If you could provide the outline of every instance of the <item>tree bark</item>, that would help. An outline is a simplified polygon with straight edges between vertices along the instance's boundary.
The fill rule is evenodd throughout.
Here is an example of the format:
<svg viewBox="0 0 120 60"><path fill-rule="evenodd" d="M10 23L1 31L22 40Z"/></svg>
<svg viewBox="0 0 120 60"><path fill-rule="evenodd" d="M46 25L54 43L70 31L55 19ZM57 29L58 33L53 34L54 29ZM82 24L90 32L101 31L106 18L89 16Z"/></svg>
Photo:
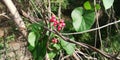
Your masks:
<svg viewBox="0 0 120 60"><path fill-rule="evenodd" d="M13 18L19 29L24 36L25 37L27 37L27 30L23 21L22 18L21 18L19 13L12 1L13 0L2 0L8 8L10 12L13 16Z"/></svg>

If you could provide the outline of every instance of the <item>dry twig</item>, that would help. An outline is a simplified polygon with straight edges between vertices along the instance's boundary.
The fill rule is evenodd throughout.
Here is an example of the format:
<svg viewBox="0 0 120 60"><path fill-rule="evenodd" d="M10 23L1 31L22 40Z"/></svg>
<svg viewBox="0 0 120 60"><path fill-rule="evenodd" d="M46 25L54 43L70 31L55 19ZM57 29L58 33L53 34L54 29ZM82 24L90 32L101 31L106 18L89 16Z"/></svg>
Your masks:
<svg viewBox="0 0 120 60"><path fill-rule="evenodd" d="M6 13L1 13L0 16L3 16L7 18L8 19L9 19L11 18L7 16Z"/></svg>
<svg viewBox="0 0 120 60"><path fill-rule="evenodd" d="M78 45L85 48L95 51L95 52L99 53L105 57L109 59L116 59L116 60L120 60L112 55L110 55L103 51L100 50L92 46L81 42L76 42L76 41L72 40L67 37L63 36L60 32L57 31L56 29L52 30L45 26L43 26L43 28L53 33L55 33L56 35L60 36L62 39L66 41ZM100 28L103 28L112 24L120 22L120 20L113 23L111 23L102 27L99 27L99 30ZM27 17L28 19L31 19L31 17ZM33 22L30 20L32 23L36 23L36 22ZM23 15L24 16L24 15ZM25 17L26 17L26 16ZM98 28L97 29L98 29Z"/></svg>
<svg viewBox="0 0 120 60"><path fill-rule="evenodd" d="M120 20L116 21L111 23L109 23L98 28L95 28L88 30L80 32L68 33L61 33L64 35L72 35L81 34L94 31L101 29L102 29L111 25L116 24L120 22Z"/></svg>

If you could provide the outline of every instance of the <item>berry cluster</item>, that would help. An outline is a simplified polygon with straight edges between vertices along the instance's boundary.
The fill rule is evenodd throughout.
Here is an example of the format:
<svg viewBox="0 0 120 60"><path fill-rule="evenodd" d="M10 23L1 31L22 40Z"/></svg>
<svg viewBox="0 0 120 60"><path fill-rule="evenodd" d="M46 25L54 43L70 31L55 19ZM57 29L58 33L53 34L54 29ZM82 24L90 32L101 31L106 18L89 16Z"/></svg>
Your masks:
<svg viewBox="0 0 120 60"><path fill-rule="evenodd" d="M56 44L58 41L56 38L53 38L52 41L52 43Z"/></svg>
<svg viewBox="0 0 120 60"><path fill-rule="evenodd" d="M63 19L62 19L59 21L57 20L55 15L51 15L53 16L51 17L50 22L53 22L53 26L58 28L56 29L59 31L66 26L65 25L65 24Z"/></svg>
<svg viewBox="0 0 120 60"><path fill-rule="evenodd" d="M60 19L60 21L56 19L56 16L54 15L53 14L50 20L51 23L53 23L53 26L59 31L61 31L65 26L64 20L62 19ZM57 38L53 38L52 41L52 43L56 44L58 41L58 39Z"/></svg>

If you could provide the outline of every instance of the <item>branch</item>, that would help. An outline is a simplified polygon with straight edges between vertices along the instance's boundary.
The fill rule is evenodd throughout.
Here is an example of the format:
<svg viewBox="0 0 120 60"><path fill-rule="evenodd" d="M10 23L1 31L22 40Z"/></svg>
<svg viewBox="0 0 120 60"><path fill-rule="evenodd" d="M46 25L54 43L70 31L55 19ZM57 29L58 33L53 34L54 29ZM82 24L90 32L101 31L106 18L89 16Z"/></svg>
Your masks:
<svg viewBox="0 0 120 60"><path fill-rule="evenodd" d="M110 55L105 52L98 49L92 46L85 43L79 42L77 42L68 38L64 36L56 30L54 29L53 31L48 28L44 26L44 28L51 32L52 32L59 36L65 41L75 44L80 46L94 51L99 53L109 59L113 59L120 60L118 58L113 56L114 55Z"/></svg>
<svg viewBox="0 0 120 60"><path fill-rule="evenodd" d="M66 41L80 46L86 48L97 52L109 59L114 59L119 60L119 59L111 55L107 54L107 53L96 48L92 46L81 42L77 42L68 38L64 36L62 36L62 34L58 32L58 31L54 29L54 33L61 37L62 39ZM52 31L51 30L51 32L52 32Z"/></svg>
<svg viewBox="0 0 120 60"><path fill-rule="evenodd" d="M21 17L20 16L20 15L17 10L15 6L12 1L13 0L2 0L8 8L10 12L13 16L14 20L17 25L19 29L22 33L24 36L25 37L27 37L27 30L23 21Z"/></svg>
<svg viewBox="0 0 120 60"><path fill-rule="evenodd" d="M11 18L7 16L6 13L1 13L0 16L3 16L7 18L8 19L9 19Z"/></svg>
<svg viewBox="0 0 120 60"><path fill-rule="evenodd" d="M66 55L68 56L63 56L65 57L61 58L61 60L65 60L65 59L70 57L70 55Z"/></svg>
<svg viewBox="0 0 120 60"><path fill-rule="evenodd" d="M88 49L95 51L99 53L109 59L114 59L119 60L119 59L111 55L107 54L107 53L96 48L92 46L81 42L77 42L73 40L69 39L69 38L64 36L56 30L57 29L52 30L45 26L43 26L43 28L53 33L54 33L59 36L64 40L71 43L75 44ZM32 18L30 17L24 16L26 15L28 14L26 14L24 15L24 14L22 15L27 18L30 19ZM37 22L33 22L30 20L30 22L34 23L38 23ZM35 21L35 20L34 19L34 21Z"/></svg>
<svg viewBox="0 0 120 60"><path fill-rule="evenodd" d="M91 60L97 60L97 58L94 58L90 56L89 55L84 53L80 51L75 51L76 55L78 53L85 57L86 59Z"/></svg>
<svg viewBox="0 0 120 60"><path fill-rule="evenodd" d="M107 27L111 25L116 24L120 22L120 20L110 23L107 24L103 26L96 28L95 28L88 30L80 32L68 33L61 33L64 35L73 35L85 33L94 31Z"/></svg>

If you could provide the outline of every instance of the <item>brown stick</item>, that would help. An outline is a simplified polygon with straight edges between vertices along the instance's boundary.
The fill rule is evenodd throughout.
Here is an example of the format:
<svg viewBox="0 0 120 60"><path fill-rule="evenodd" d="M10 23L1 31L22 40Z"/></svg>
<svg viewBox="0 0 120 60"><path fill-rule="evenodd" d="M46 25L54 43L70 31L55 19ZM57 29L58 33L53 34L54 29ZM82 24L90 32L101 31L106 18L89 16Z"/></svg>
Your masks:
<svg viewBox="0 0 120 60"><path fill-rule="evenodd" d="M107 54L107 53L96 48L92 46L81 42L77 42L68 38L64 36L60 33L54 29L54 33L61 37L62 39L66 41L71 43L76 44L82 47L95 51L99 53L105 57L109 59L116 60L120 60L120 59L117 59L119 58L112 56L114 55ZM49 29L49 31L50 31L50 30ZM51 32L52 32L52 31L51 30Z"/></svg>
<svg viewBox="0 0 120 60"><path fill-rule="evenodd" d="M24 36L25 37L27 37L27 30L23 21L21 17L20 16L20 15L17 10L15 6L12 1L13 0L2 0L8 8L11 13L13 16L14 20L17 25L19 29L22 33Z"/></svg>
<svg viewBox="0 0 120 60"><path fill-rule="evenodd" d="M59 36L64 40L71 43L75 44L88 49L95 51L98 53L99 53L105 57L109 59L111 59L120 60L118 58L113 56L114 55L110 55L105 52L98 49L92 46L81 42L77 42L73 40L69 39L69 38L64 36L56 30L54 30L56 29L52 30L45 26L43 26L45 30L46 29L49 31L54 33ZM31 17L26 17L29 15L25 14L25 16L23 13L23 16L29 19L31 19ZM33 23L38 23L36 22L31 21L33 20L29 20Z"/></svg>

